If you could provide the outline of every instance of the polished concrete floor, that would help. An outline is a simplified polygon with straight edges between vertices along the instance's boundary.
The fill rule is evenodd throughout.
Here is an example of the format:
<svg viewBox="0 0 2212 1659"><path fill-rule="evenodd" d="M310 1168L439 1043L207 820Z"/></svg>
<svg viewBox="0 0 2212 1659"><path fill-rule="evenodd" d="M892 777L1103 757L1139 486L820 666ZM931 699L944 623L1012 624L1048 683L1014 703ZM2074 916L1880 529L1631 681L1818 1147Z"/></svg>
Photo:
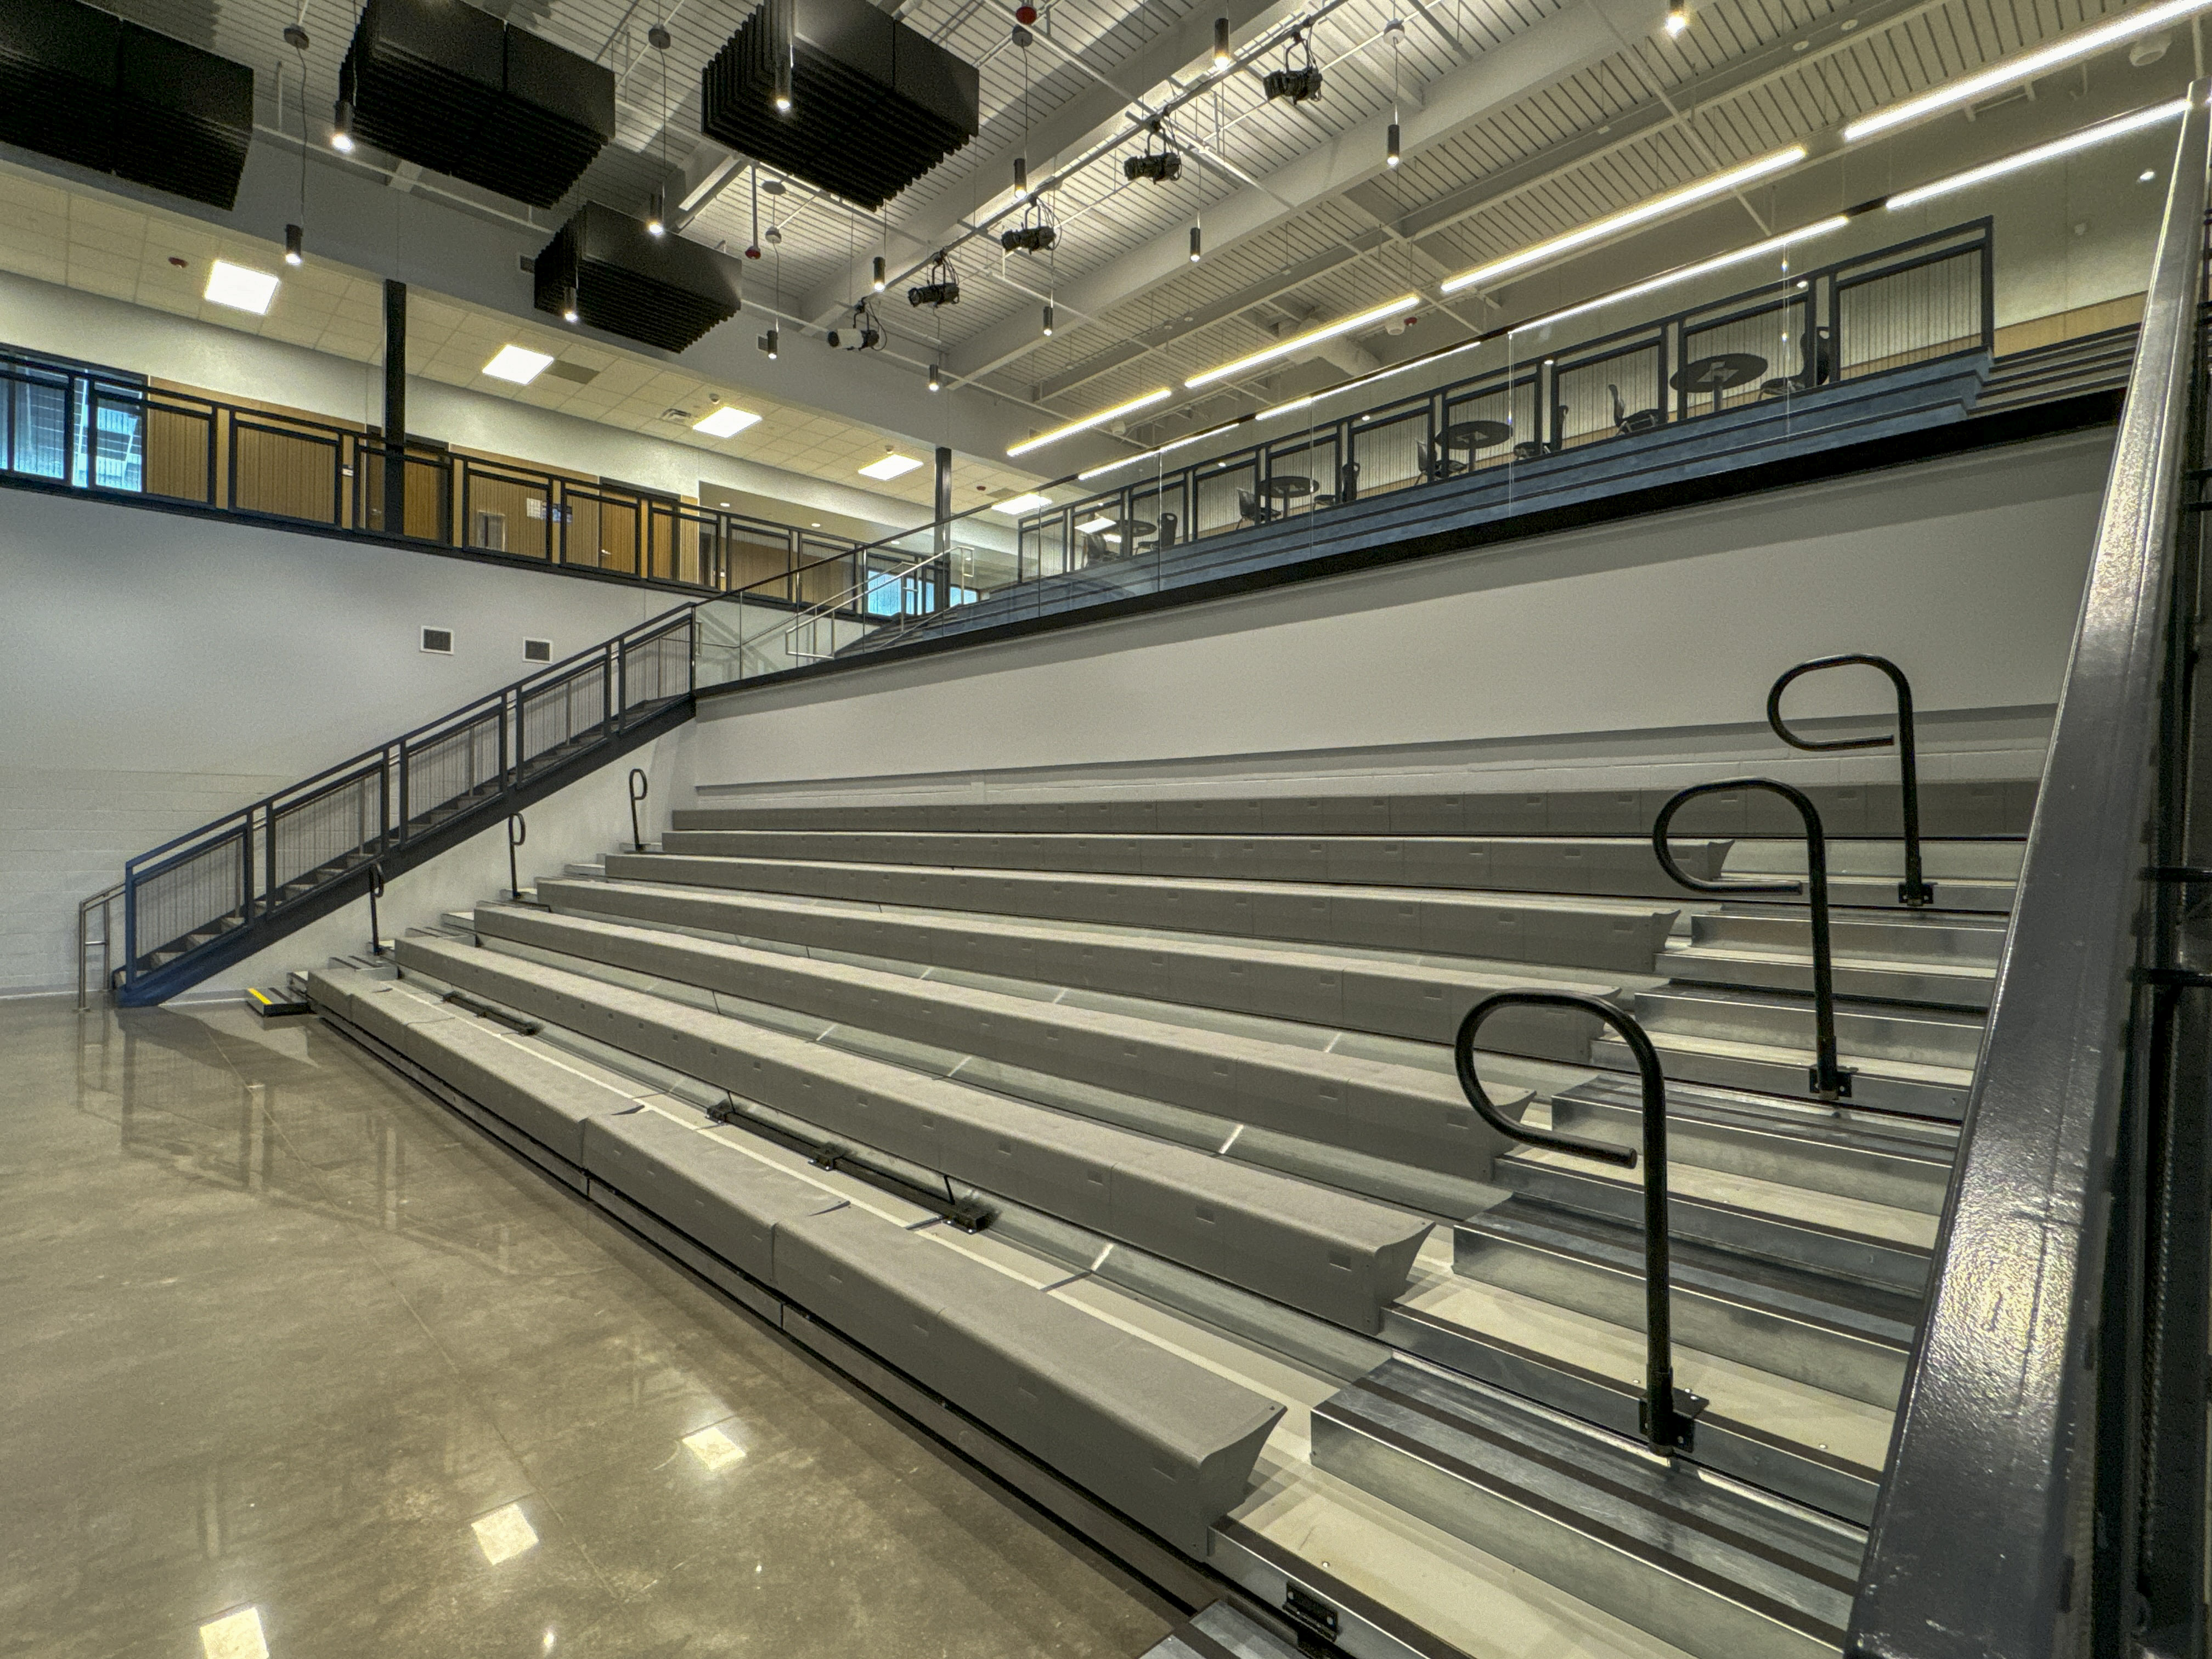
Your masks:
<svg viewBox="0 0 2212 1659"><path fill-rule="evenodd" d="M0 1002L0 1654L70 1659L344 1659L349 1656L1135 1656L1167 1630L1169 1609L894 1416L312 1020L264 1028L242 1010L88 1014L46 999Z"/></svg>

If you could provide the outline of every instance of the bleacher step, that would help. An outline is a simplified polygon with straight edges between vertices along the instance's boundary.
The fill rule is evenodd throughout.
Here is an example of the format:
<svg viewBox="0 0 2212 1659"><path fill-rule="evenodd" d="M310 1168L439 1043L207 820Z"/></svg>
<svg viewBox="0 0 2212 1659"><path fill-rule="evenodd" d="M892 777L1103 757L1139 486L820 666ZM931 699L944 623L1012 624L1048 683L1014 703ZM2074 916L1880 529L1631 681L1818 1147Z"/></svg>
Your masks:
<svg viewBox="0 0 2212 1659"><path fill-rule="evenodd" d="M1931 1215L1710 1170L1671 1158L1668 1176L1670 1237L1729 1253L1756 1257L1820 1275L1839 1277L1915 1296L1924 1292L1936 1224ZM1520 1147L1498 1160L1492 1181L1528 1200L1641 1230L1645 1170L1626 1170L1551 1148Z"/></svg>
<svg viewBox="0 0 2212 1659"><path fill-rule="evenodd" d="M1843 1108L1794 1104L1767 1096L1670 1082L1667 1091L1670 1157L1683 1163L1935 1216L1940 1212L1948 1189L1958 1135L1952 1125L1856 1113ZM1632 1077L1606 1074L1553 1095L1550 1104L1551 1125L1563 1133L1629 1146L1640 1145L1642 1107L1641 1085Z"/></svg>
<svg viewBox="0 0 2212 1659"><path fill-rule="evenodd" d="M1726 990L1671 984L1637 994L1635 1012L1656 1041L1661 1036L1708 1038L1811 1050L1814 1031L1814 1011L1810 998L1749 989ZM1916 1066L1971 1069L1979 1051L1984 1021L1977 1015L1937 1010L1839 1002L1834 1014L1838 1049L1856 1060L1899 1061Z"/></svg>
<svg viewBox="0 0 2212 1659"><path fill-rule="evenodd" d="M1893 963L1838 956L1832 957L1832 983L1838 996L1963 1012L1986 1012L1994 996L1995 967L1976 963ZM1810 995L1814 978L1809 954L1671 944L1658 955L1656 969L1674 982L1730 989L1767 990Z"/></svg>
<svg viewBox="0 0 2212 1659"><path fill-rule="evenodd" d="M1638 1446L1402 1362L1392 1362L1316 1408L1312 1419L1315 1466L1528 1571L1704 1659L1828 1659L1843 1644L1865 1538L1857 1527L1745 1490L1690 1465L1654 1458Z"/></svg>
<svg viewBox="0 0 2212 1659"><path fill-rule="evenodd" d="M1674 1314L1678 1340L1700 1351L1886 1408L1893 1405L1918 1316L1920 1297L1755 1260L1677 1238L1670 1249ZM1644 1322L1644 1247L1640 1224L1620 1224L1515 1197L1461 1223L1455 1230L1455 1270L1468 1276L1640 1331Z"/></svg>

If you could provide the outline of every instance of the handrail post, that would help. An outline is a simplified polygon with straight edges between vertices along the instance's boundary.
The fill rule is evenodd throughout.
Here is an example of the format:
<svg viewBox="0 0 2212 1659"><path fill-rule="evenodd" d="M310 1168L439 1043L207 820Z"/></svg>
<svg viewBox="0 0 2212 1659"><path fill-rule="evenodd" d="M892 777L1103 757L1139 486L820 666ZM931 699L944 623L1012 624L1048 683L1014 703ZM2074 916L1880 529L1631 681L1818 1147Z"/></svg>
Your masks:
<svg viewBox="0 0 2212 1659"><path fill-rule="evenodd" d="M1591 1014L1619 1033L1634 1059L1640 1078L1646 1335L1645 1392L1639 1415L1640 1431L1652 1451L1670 1457L1692 1449L1695 1418L1704 1402L1692 1396L1677 1397L1671 1364L1671 1281L1665 1080L1656 1052L1638 1020L1596 996L1563 991L1510 990L1487 996L1469 1010L1455 1034L1454 1054L1457 1078L1471 1106L1484 1121L1508 1139L1591 1158L1624 1169L1636 1166L1639 1153L1629 1148L1531 1127L1504 1115L1487 1097L1474 1066L1474 1042L1480 1025L1496 1011L1511 1006L1565 1007Z"/></svg>
<svg viewBox="0 0 2212 1659"><path fill-rule="evenodd" d="M1895 746L1899 749L1905 875L1898 890L1899 903L1916 909L1934 904L1934 886L1923 879L1918 805L1914 707L1909 682L1900 668L1886 658L1869 653L1843 653L1808 660L1785 672L1771 686L1766 704L1767 720L1774 732L1793 748L1814 753ZM1799 678L1809 673L1844 665L1868 665L1878 669L1891 680L1896 693L1898 728L1894 736L1820 740L1801 738L1790 730L1781 716L1781 702L1785 690Z"/></svg>
<svg viewBox="0 0 2212 1659"><path fill-rule="evenodd" d="M634 850L640 854L645 851L637 810L639 805L649 794L649 782L643 769L633 767L629 773L628 789L632 826Z"/></svg>
<svg viewBox="0 0 2212 1659"><path fill-rule="evenodd" d="M510 872L510 899L520 901L519 872L516 855L518 848L526 842L526 822L522 814L518 812L509 814L507 824Z"/></svg>
<svg viewBox="0 0 2212 1659"><path fill-rule="evenodd" d="M378 902L386 890L380 860L369 865L368 897L368 901L372 956L380 957L382 953Z"/></svg>
<svg viewBox="0 0 2212 1659"><path fill-rule="evenodd" d="M1692 890L1722 895L1807 892L1809 907L1816 1060L1808 1074L1811 1093L1831 1103L1850 1097L1852 1071L1839 1065L1836 1036L1825 837L1817 810L1808 798L1792 787L1768 779L1741 778L1692 786L1678 793L1662 806L1653 825L1652 845L1659 862L1671 878ZM1807 847L1808 881L1709 881L1686 874L1675 861L1668 845L1668 830L1678 810L1693 799L1712 793L1760 789L1778 794L1796 810L1803 823Z"/></svg>

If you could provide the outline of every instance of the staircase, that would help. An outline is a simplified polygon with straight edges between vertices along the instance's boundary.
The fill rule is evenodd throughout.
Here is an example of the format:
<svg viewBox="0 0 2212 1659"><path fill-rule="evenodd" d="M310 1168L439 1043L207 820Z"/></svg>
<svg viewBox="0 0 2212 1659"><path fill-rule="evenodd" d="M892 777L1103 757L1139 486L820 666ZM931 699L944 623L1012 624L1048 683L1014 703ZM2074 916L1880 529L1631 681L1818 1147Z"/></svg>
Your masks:
<svg viewBox="0 0 2212 1659"><path fill-rule="evenodd" d="M1793 899L1710 901L1674 886L1651 854L1643 792L681 811L658 847L618 850L399 940L397 981L340 964L309 976L318 1010L521 1151L824 1353L855 1345L1307 1632L1363 1653L1485 1651L1482 1619L1508 1607L1595 1642L1626 1627L1701 1657L1832 1652L1839 1644L1920 1310L2033 788L1931 782L1922 793L1936 912L1900 909L1890 792L1831 785L1811 792L1832 824L1846 1103L1813 1097L1805 908ZM1638 1012L1667 1066L1674 1373L1694 1441L1671 1466L1643 1449L1644 1299L1640 1174L1502 1138L1468 1105L1448 1046L1464 1011L1497 989L1569 988ZM1530 1125L1626 1146L1640 1135L1638 1088L1615 1039L1586 1013L1514 1009L1486 1024L1478 1066L1493 1103ZM1765 804L1750 795L1707 799L1672 844L1685 868L1707 878L1786 871L1792 855Z"/></svg>
<svg viewBox="0 0 2212 1659"><path fill-rule="evenodd" d="M693 609L687 605L665 613L328 770L127 861L118 892L120 961L110 960L106 925L99 939L87 939L86 912L80 911L80 956L97 951L115 1001L125 1007L160 1003L269 945L690 718Z"/></svg>

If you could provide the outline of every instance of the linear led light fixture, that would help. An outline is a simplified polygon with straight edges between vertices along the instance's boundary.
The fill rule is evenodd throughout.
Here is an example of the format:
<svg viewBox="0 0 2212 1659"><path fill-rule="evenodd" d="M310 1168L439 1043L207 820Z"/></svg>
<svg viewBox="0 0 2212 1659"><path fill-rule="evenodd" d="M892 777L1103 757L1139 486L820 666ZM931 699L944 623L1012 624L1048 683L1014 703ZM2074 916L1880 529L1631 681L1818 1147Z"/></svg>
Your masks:
<svg viewBox="0 0 2212 1659"><path fill-rule="evenodd" d="M1685 265L1587 301L1516 325L1508 332L1510 336L1547 325L1770 254L1778 253L1795 245L1832 232L1849 223L1851 215L1837 215L1692 264Z"/></svg>
<svg viewBox="0 0 2212 1659"><path fill-rule="evenodd" d="M2078 152L2106 141L2175 118L2185 111L2189 101L2185 98L2150 107L2092 126L2061 138L1888 197L1884 205L1890 210L1903 209L2034 165Z"/></svg>
<svg viewBox="0 0 2212 1659"><path fill-rule="evenodd" d="M1445 279L1439 286L1444 294L1486 284L1677 212L1802 162L1808 153L1802 145L1793 146L1648 200L1553 238Z"/></svg>
<svg viewBox="0 0 2212 1659"><path fill-rule="evenodd" d="M1260 365L1293 354L1310 345L1348 333L1420 307L1423 296L1411 292L1382 304L1308 331L1235 361L1212 368L1185 380L1186 389L1195 389L1238 374Z"/></svg>
<svg viewBox="0 0 2212 1659"><path fill-rule="evenodd" d="M693 424L694 430L712 437L726 438L758 422L762 417L757 413L724 404Z"/></svg>
<svg viewBox="0 0 2212 1659"><path fill-rule="evenodd" d="M1087 482L1127 466L1154 459L1170 453L1207 441L1253 421L1255 417L1248 414L1201 432L1188 435L1139 453L1121 458L1079 473L1079 482Z"/></svg>
<svg viewBox="0 0 2212 1659"><path fill-rule="evenodd" d="M1129 401L1083 417L1008 448L1005 453L1010 458L1017 457L1079 433L1093 428L1121 416L1153 404L1170 396L1170 388L1163 386Z"/></svg>
<svg viewBox="0 0 2212 1659"><path fill-rule="evenodd" d="M1848 143L1883 133L2037 77L2117 44L2143 35L2212 7L2212 0L2166 0L2162 3L2138 7L2110 21L2070 34L2042 48L2015 57L1847 125L1842 136Z"/></svg>

